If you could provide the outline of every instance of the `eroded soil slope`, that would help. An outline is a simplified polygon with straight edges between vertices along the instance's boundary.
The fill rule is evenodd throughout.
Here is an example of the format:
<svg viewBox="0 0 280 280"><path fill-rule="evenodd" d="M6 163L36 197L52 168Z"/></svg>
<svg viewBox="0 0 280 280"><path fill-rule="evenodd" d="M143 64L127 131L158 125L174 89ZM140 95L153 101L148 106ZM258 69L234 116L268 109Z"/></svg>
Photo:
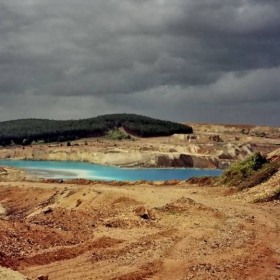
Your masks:
<svg viewBox="0 0 280 280"><path fill-rule="evenodd" d="M31 279L35 279L40 275L48 275L49 279L152 279L156 280L169 279L280 279L280 204L276 202L257 204L250 204L241 200L232 200L227 190L221 187L209 188L184 183L172 186L156 186L148 184L113 186L103 184L87 185L16 182L2 183L0 189L0 202L2 209L0 224L0 265L19 271Z"/></svg>

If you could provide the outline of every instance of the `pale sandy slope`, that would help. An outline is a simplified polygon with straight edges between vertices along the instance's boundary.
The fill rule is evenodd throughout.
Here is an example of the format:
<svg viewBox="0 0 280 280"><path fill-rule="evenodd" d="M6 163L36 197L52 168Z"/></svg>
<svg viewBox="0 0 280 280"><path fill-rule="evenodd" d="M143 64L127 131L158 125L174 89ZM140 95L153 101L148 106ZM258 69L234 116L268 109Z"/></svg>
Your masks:
<svg viewBox="0 0 280 280"><path fill-rule="evenodd" d="M26 280L27 278L18 272L14 271L13 270L1 267L0 268L0 279L3 280Z"/></svg>

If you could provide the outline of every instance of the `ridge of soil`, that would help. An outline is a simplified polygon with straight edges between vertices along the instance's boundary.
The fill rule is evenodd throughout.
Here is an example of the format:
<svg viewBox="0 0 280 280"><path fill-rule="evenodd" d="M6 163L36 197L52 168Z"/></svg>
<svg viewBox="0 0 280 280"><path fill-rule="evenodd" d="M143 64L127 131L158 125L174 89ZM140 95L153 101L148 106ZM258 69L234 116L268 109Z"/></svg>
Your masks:
<svg viewBox="0 0 280 280"><path fill-rule="evenodd" d="M141 183L137 185L125 184L121 186L101 184L89 185L29 182L0 182L0 203L7 210L0 220L0 265L19 271L30 279L36 279L40 275L47 275L49 279L94 279L183 279L280 279L280 201L257 204L248 203L248 195L243 199L235 194L228 195L228 190L223 187L206 187L183 183L171 186L158 186Z"/></svg>

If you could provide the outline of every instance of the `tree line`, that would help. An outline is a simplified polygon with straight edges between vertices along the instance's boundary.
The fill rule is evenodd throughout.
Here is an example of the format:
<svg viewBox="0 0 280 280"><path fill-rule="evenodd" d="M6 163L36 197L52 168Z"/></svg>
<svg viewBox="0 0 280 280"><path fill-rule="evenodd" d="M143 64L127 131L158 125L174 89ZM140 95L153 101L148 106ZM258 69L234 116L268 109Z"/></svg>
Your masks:
<svg viewBox="0 0 280 280"><path fill-rule="evenodd" d="M100 137L106 135L110 130L122 127L129 134L139 137L169 136L175 133L180 134L185 134L193 132L191 127L178 123L151 118L134 114L110 114L87 119L73 120L64 120L32 119L25 119L0 122L0 145L4 146L13 144L28 145L34 142L42 141L46 143L53 142L60 142L78 139L88 137Z"/></svg>

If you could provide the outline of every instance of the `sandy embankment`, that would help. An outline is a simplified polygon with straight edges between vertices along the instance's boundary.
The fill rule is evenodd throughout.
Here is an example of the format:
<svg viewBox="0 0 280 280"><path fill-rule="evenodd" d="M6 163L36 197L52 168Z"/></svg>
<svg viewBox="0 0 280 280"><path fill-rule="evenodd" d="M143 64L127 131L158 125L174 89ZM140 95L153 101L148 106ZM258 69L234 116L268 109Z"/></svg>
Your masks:
<svg viewBox="0 0 280 280"><path fill-rule="evenodd" d="M57 146L53 146L49 147L45 145L40 146L28 147L24 149L20 147L4 149L0 150L0 158L5 159L20 159L43 160L75 161L89 162L104 165L108 165L124 167L179 167L202 168L218 168L219 162L217 158L213 156L201 155L196 155L188 153L164 151L140 148L132 147L127 148L121 147L116 148L112 147L80 146L65 147Z"/></svg>
<svg viewBox="0 0 280 280"><path fill-rule="evenodd" d="M23 275L20 273L16 271L10 270L12 269L5 268L0 266L0 279L3 280L26 280L27 278Z"/></svg>
<svg viewBox="0 0 280 280"><path fill-rule="evenodd" d="M26 176L26 175L24 171L13 167L4 167L6 168L0 167L0 181L19 181L23 180Z"/></svg>
<svg viewBox="0 0 280 280"><path fill-rule="evenodd" d="M216 154L201 154L193 152L190 148L184 147L180 147L165 149L145 149L141 147L137 149L135 147L123 148L125 147L115 148L107 147L103 148L92 146L75 146L71 147L51 146L41 145L43 146L26 147L23 149L20 147L8 148L0 150L0 159L18 159L41 160L75 161L80 161L93 163L97 164L124 167L163 167L170 168L174 167L197 168L224 168L229 166L229 156L223 157L223 152Z"/></svg>
<svg viewBox="0 0 280 280"><path fill-rule="evenodd" d="M6 213L6 210L0 202L0 218L4 217Z"/></svg>

